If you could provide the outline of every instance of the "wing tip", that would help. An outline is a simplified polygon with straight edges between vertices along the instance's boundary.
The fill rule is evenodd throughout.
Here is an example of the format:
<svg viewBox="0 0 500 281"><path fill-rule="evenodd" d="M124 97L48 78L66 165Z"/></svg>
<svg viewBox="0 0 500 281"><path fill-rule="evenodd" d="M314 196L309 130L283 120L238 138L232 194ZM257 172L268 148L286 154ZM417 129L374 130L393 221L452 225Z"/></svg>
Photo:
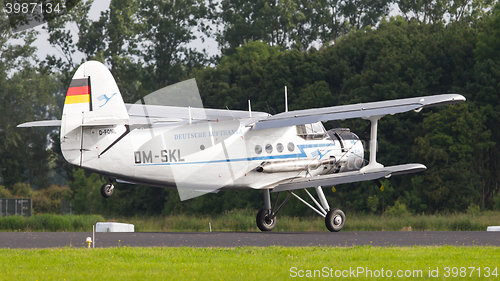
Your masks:
<svg viewBox="0 0 500 281"><path fill-rule="evenodd" d="M420 101L423 105L424 108L440 106L449 105L465 102L467 100L466 99L463 95L459 94L445 94L443 95L438 95L434 96L422 97Z"/></svg>

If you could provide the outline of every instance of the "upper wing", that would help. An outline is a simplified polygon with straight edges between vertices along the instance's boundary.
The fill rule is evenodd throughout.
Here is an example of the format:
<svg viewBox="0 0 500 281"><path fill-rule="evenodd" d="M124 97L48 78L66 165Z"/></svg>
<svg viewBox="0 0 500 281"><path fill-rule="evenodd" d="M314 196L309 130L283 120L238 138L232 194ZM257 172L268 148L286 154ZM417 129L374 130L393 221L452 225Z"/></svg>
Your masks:
<svg viewBox="0 0 500 281"><path fill-rule="evenodd" d="M400 113L412 110L417 110L425 107L429 107L459 103L466 100L464 96L457 94L445 94L440 95L421 97L393 100L367 103L311 109L294 111L281 113L261 120L254 124L253 129L266 129L314 123L321 121L336 120L365 117L382 115Z"/></svg>
<svg viewBox="0 0 500 281"><path fill-rule="evenodd" d="M287 182L277 185L272 192L276 192L292 190L318 186L331 186L346 183L365 181L377 179L391 175L395 175L419 172L425 170L427 166L420 164L405 164L403 165L389 166L365 173L361 173L360 171L355 171L333 174L311 177L293 179Z"/></svg>
<svg viewBox="0 0 500 281"><path fill-rule="evenodd" d="M252 117L260 117L263 118L253 125L253 129L264 129L314 123L320 121L337 120L382 115L400 113L425 107L430 107L458 103L467 100L462 95L454 94L439 95L395 100L367 103L329 107L294 111L282 113L272 116L266 113L258 112L252 112ZM209 109L166 106L147 105L135 104L126 104L127 111L130 116L130 123L135 124L152 124L159 123L180 122L188 120L190 115L193 122L202 121L218 121L243 118L249 117L249 112L245 111L231 110ZM60 120L51 120L47 121L40 121L30 122L18 125L18 127L57 126L61 126ZM99 123L91 122L92 125L100 125L104 122Z"/></svg>

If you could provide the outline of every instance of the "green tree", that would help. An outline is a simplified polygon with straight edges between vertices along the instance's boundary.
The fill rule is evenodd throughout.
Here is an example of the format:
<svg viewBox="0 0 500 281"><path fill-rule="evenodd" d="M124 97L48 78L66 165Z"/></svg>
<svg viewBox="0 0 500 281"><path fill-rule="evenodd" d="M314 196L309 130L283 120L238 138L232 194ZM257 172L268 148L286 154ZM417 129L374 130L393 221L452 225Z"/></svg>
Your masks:
<svg viewBox="0 0 500 281"><path fill-rule="evenodd" d="M263 41L272 46L278 46L281 50L294 49L304 51L309 49L315 41L319 41L322 45L327 45L353 29L361 29L370 25L376 25L380 18L388 14L390 1L354 0L345 1L333 0L323 0L319 1L301 0L268 1L260 0L244 1L238 0L223 0L220 5L220 12L215 14L215 21L222 29L216 36L223 53L228 55L234 53L237 48L251 41Z"/></svg>
<svg viewBox="0 0 500 281"><path fill-rule="evenodd" d="M36 187L43 187L48 186L51 157L51 152L48 148L47 131L31 129L20 129L15 126L24 122L49 118L53 116L55 108L53 93L57 86L55 79L37 66L39 62L35 54L36 50L32 45L38 33L33 31L26 31L14 34L7 30L1 30L5 37L0 38L0 138L3 142L0 146L0 173L4 185L10 188L16 183L25 181ZM8 44L6 39L18 39L24 41L19 44Z"/></svg>
<svg viewBox="0 0 500 281"><path fill-rule="evenodd" d="M405 18L408 21L413 19L420 22L425 23L432 23L441 22L445 13L445 7L443 1L429 0L396 0L398 7Z"/></svg>
<svg viewBox="0 0 500 281"><path fill-rule="evenodd" d="M416 146L413 153L424 161L427 165L429 170L422 176L423 180L418 188L422 190L422 195L434 210L443 210L464 209L472 203L484 202L485 197L481 198L481 192L486 180L482 171L488 156L486 150L494 145L490 138L491 133L485 126L486 117L483 110L475 109L467 104L446 107L439 112L427 116L422 124L423 134L416 139Z"/></svg>
<svg viewBox="0 0 500 281"><path fill-rule="evenodd" d="M310 85L305 85L300 91L297 100L300 101L300 107L307 108L318 108L323 106L326 104L332 104L333 98L330 91L329 86L325 81L317 81Z"/></svg>
<svg viewBox="0 0 500 281"><path fill-rule="evenodd" d="M153 91L168 85L176 83L187 78L187 75L193 67L199 66L204 56L186 45L197 38L194 33L196 27L200 28L202 32L205 27L203 20L205 18L207 11L204 1L198 0L189 0L167 1L153 0L155 1L140 1L139 10L136 14L139 26L139 37L140 43L138 47L143 50L142 57L147 74L143 79L149 90Z"/></svg>
<svg viewBox="0 0 500 281"><path fill-rule="evenodd" d="M453 1L445 1L446 10L451 22L457 22L461 21L466 22L473 22L485 15L494 2L493 0L455 0Z"/></svg>
<svg viewBox="0 0 500 281"><path fill-rule="evenodd" d="M100 188L104 182L97 174L93 173L88 177L83 169L73 170L73 176L74 180L69 182L68 183L70 190L70 198L73 205L73 210L78 214L93 214L102 211L101 207L103 203L104 198L100 195Z"/></svg>
<svg viewBox="0 0 500 281"><path fill-rule="evenodd" d="M498 51L500 47L500 2L493 7L493 14L489 17L485 17L481 23L481 29L478 35L478 40L476 48L475 53L479 61L484 61L490 59L499 63L500 59L500 55Z"/></svg>
<svg viewBox="0 0 500 281"><path fill-rule="evenodd" d="M69 190L68 186L63 186L51 185L49 188L43 189L35 191L32 197L33 199L33 209L36 214L61 214L61 199L69 200Z"/></svg>
<svg viewBox="0 0 500 281"><path fill-rule="evenodd" d="M352 29L358 30L368 26L374 26L378 23L382 16L385 16L389 14L389 5L393 0L347 0L348 1L341 1L340 12L345 18L348 22L351 30Z"/></svg>
<svg viewBox="0 0 500 281"><path fill-rule="evenodd" d="M0 185L0 198L12 198L12 194L10 190L6 188L2 185Z"/></svg>
<svg viewBox="0 0 500 281"><path fill-rule="evenodd" d="M12 195L13 197L22 198L32 198L33 196L33 192L30 185L26 183L20 183L17 183L12 186Z"/></svg>
<svg viewBox="0 0 500 281"><path fill-rule="evenodd" d="M396 0L395 2L406 20L415 20L422 23L455 22L473 22L482 16L491 6L494 1L492 0Z"/></svg>
<svg viewBox="0 0 500 281"><path fill-rule="evenodd" d="M371 213L375 213L377 211L379 203L379 200L376 195L372 195L374 196L369 196L366 200L366 204Z"/></svg>
<svg viewBox="0 0 500 281"><path fill-rule="evenodd" d="M469 90L475 103L484 108L487 117L486 123L492 134L491 139L496 140L500 139L500 131L497 124L500 120L500 91L498 86L500 82L500 57L496 48L500 46L500 4L496 4L493 10L491 16L484 16L478 24L477 44L474 52L477 61L474 67L474 75L475 81L469 85ZM493 199L493 195L499 191L498 181L500 180L500 144L496 141L496 145L488 150L488 161L484 171L487 181L481 194L483 199L481 205L484 210L485 205L491 204Z"/></svg>

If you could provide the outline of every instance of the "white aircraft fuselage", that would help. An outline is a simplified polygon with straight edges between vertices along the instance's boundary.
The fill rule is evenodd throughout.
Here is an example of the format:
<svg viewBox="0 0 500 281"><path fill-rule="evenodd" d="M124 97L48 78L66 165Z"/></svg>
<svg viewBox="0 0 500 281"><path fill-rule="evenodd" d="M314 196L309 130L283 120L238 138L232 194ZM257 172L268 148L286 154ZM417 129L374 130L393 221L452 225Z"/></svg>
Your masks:
<svg viewBox="0 0 500 281"><path fill-rule="evenodd" d="M158 127L136 126L118 142L103 153L114 141L127 131L126 125L86 127L83 130L83 138L81 167L91 170L110 177L134 183L139 183L162 187L174 188L181 183L183 187L191 186L201 190L232 189L251 188L256 189L271 188L282 182L299 177L314 176L355 170L361 168L364 154L363 145L359 139L332 139L320 123L314 125L322 131L298 136L297 126L258 130L253 130L249 125L256 122L259 118L242 118L244 119L177 125L166 125ZM74 160L78 162L78 154Z"/></svg>

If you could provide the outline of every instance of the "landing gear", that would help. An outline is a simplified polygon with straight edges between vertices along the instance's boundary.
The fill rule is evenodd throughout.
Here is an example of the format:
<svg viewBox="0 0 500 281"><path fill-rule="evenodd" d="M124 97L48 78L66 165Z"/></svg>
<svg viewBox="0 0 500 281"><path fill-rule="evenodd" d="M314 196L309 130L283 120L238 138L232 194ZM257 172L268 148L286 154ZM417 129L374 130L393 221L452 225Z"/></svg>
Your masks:
<svg viewBox="0 0 500 281"><path fill-rule="evenodd" d="M332 232L337 232L341 230L344 227L345 223L345 215L343 211L339 209L333 209L329 211L328 212L325 218L325 224L328 230Z"/></svg>
<svg viewBox="0 0 500 281"><path fill-rule="evenodd" d="M271 208L270 191L267 189L264 190L264 202L265 208L258 212L256 220L258 228L262 231L272 231L276 225L276 216L283 206L287 203L291 196L295 197L314 211L325 218L325 224L328 230L332 232L338 232L344 227L346 218L344 212L339 209L330 209L328 203L321 187L322 186L315 187L320 203L315 199L307 189L304 190L315 204L318 207L316 208L300 197L292 191L288 191L289 194L277 209L276 208L280 193L279 191L276 197L273 205Z"/></svg>
<svg viewBox="0 0 500 281"><path fill-rule="evenodd" d="M270 215L270 210L267 210L263 209L258 212L256 219L257 224L258 228L262 231L272 231L276 225L276 216L274 216L271 220Z"/></svg>
<svg viewBox="0 0 500 281"><path fill-rule="evenodd" d="M283 206L287 203L291 196L291 194L284 200L280 206L276 209L280 193L277 194L275 201L273 206L271 208L270 193L269 189L264 189L264 202L265 208L259 211L257 215L256 220L258 228L262 231L272 231L276 225L276 216Z"/></svg>
<svg viewBox="0 0 500 281"><path fill-rule="evenodd" d="M102 185L100 191L101 191L101 195L105 198L110 198L113 193L114 189L114 185L110 182Z"/></svg>

